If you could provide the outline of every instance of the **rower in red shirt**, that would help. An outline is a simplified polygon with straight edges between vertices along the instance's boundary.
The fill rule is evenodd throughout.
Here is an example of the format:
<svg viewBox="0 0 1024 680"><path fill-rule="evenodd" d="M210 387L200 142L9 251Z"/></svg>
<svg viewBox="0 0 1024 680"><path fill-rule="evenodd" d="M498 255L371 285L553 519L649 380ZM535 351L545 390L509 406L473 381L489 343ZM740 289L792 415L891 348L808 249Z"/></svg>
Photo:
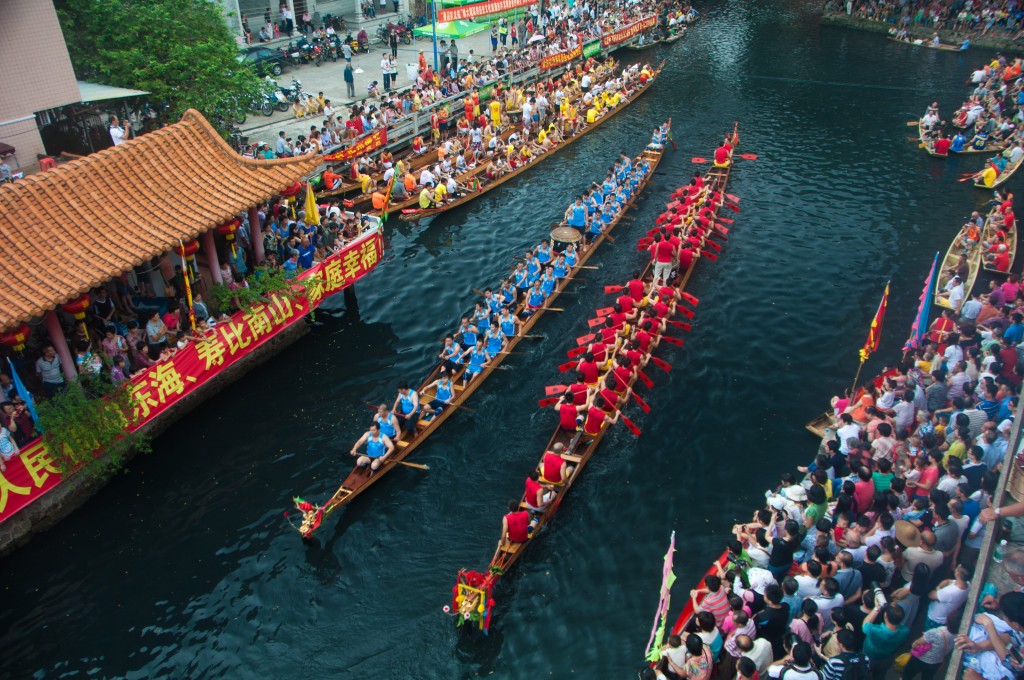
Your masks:
<svg viewBox="0 0 1024 680"><path fill-rule="evenodd" d="M998 244L998 249L996 253L990 261L992 267L1001 272L1008 272L1010 265L1009 255L1006 244Z"/></svg>
<svg viewBox="0 0 1024 680"><path fill-rule="evenodd" d="M538 524L538 520L532 519L528 510L519 510L519 503L513 500L508 503L508 513L503 517L501 538L499 542L499 547L506 546L512 543L523 543L527 541Z"/></svg>
<svg viewBox="0 0 1024 680"><path fill-rule="evenodd" d="M525 491L524 500L527 506L527 510L534 512L542 512L547 508L554 496L554 491L551 486L540 482L540 474L535 468L529 474L525 482Z"/></svg>
<svg viewBox="0 0 1024 680"><path fill-rule="evenodd" d="M600 373L598 364L592 351L588 351L578 365L577 369L584 377L586 385L591 387L597 384ZM602 357L604 350L602 344Z"/></svg>
<svg viewBox="0 0 1024 680"><path fill-rule="evenodd" d="M624 342L621 351L624 357L629 360L631 366L635 367L637 369L641 369L647 364L647 357L640 351L636 348L636 344L631 340Z"/></svg>
<svg viewBox="0 0 1024 680"><path fill-rule="evenodd" d="M939 138L934 141L932 145L933 152L938 155L943 156L947 156L951 145L951 140L947 138L940 132L939 134Z"/></svg>
<svg viewBox="0 0 1024 680"><path fill-rule="evenodd" d="M562 456L564 452L564 445L559 442L554 444L551 451L545 452L540 465L541 481L555 485L560 485L566 481L572 473L573 469Z"/></svg>
<svg viewBox="0 0 1024 680"><path fill-rule="evenodd" d="M642 353L649 354L651 350L657 343L657 339L648 329L640 328L636 333L634 337L638 350Z"/></svg>
<svg viewBox="0 0 1024 680"><path fill-rule="evenodd" d="M607 375L603 383L603 386L595 397L595 404L599 406L607 413L612 413L617 411L625 394L616 391L615 386L616 381L613 375Z"/></svg>
<svg viewBox="0 0 1024 680"><path fill-rule="evenodd" d="M619 413L617 411L614 416L610 417L602 409L595 405L590 407L585 421L583 430L585 435L591 436L595 436L599 434L603 425L607 422L610 423L616 423L619 417Z"/></svg>
<svg viewBox="0 0 1024 680"><path fill-rule="evenodd" d="M634 376L631 360L627 357L622 357L615 360L617 365L612 370L612 374L615 380L615 391L620 394L624 392L629 387L630 383Z"/></svg>
<svg viewBox="0 0 1024 680"><path fill-rule="evenodd" d="M641 280L639 272L634 272L633 277L626 285L630 295L635 303L639 306L643 306L644 302L644 298L647 288L645 283Z"/></svg>
<svg viewBox="0 0 1024 680"><path fill-rule="evenodd" d="M560 400L555 404L554 408L559 414L559 420L561 429L568 432L573 432L577 431L582 423L582 417L580 414L585 412L588 408L587 404L577 405L574 402L574 394L571 389L565 392Z"/></svg>
<svg viewBox="0 0 1024 680"><path fill-rule="evenodd" d="M674 304L671 303L671 298L663 295L659 299L653 306L653 312L657 319L661 320L666 318L673 310Z"/></svg>
<svg viewBox="0 0 1024 680"><path fill-rule="evenodd" d="M589 398L589 389L586 383L586 378L582 372L577 371L576 383L570 385L570 389L572 392L574 397L573 402L577 406L585 404Z"/></svg>
<svg viewBox="0 0 1024 680"><path fill-rule="evenodd" d="M606 326L600 329L601 340L603 344L613 346L612 352L619 332L619 330L615 325L614 321L610 316L606 320Z"/></svg>
<svg viewBox="0 0 1024 680"><path fill-rule="evenodd" d="M695 171L694 176L692 182L696 184L698 188L702 188L705 186L705 182L699 171Z"/></svg>
<svg viewBox="0 0 1024 680"><path fill-rule="evenodd" d="M678 271L681 273L688 271L694 259L696 254L694 249L688 247L680 249Z"/></svg>
<svg viewBox="0 0 1024 680"><path fill-rule="evenodd" d="M730 149L724 144L717 148L714 153L714 167L721 168L725 168L729 166L730 160L729 155Z"/></svg>
<svg viewBox="0 0 1024 680"><path fill-rule="evenodd" d="M636 306L631 295L625 294L620 296L616 299L616 303L622 310L625 314L631 314Z"/></svg>

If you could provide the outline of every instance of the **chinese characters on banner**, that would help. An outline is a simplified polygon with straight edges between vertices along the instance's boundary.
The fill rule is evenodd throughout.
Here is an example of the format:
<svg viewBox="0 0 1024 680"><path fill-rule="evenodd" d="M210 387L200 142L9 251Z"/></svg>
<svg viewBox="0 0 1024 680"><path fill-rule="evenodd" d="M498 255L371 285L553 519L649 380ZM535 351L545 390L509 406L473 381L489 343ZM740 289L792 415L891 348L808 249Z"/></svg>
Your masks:
<svg viewBox="0 0 1024 680"><path fill-rule="evenodd" d="M460 20L467 20L477 17L500 13L536 4L536 0L491 0L491 1L456 7L442 9L437 12L437 22L442 23Z"/></svg>
<svg viewBox="0 0 1024 680"><path fill-rule="evenodd" d="M583 58L589 58L597 56L601 53L602 44L600 39L595 39L583 45Z"/></svg>
<svg viewBox="0 0 1024 680"><path fill-rule="evenodd" d="M581 58L583 53L582 45L577 45L574 49L554 54L543 58L540 63L539 68L542 71L557 67L570 62L570 61Z"/></svg>
<svg viewBox="0 0 1024 680"><path fill-rule="evenodd" d="M612 33L603 35L601 39L602 46L606 48L623 42L637 35L645 30L655 27L657 23L656 17L652 15L637 21Z"/></svg>
<svg viewBox="0 0 1024 680"><path fill-rule="evenodd" d="M324 160L330 162L339 162L346 161L363 156L387 145L387 133L386 128L382 128L374 132L359 139L350 147L341 151L323 156Z"/></svg>
<svg viewBox="0 0 1024 680"><path fill-rule="evenodd" d="M383 242L381 230L376 228L341 251L303 273L299 279L312 278L320 282L307 288L307 294L289 298L275 296L267 303L258 305L247 312L238 311L227 321L217 324L205 341L192 342L167 361L160 362L129 382L135 402L135 422L129 429L137 429L165 411L182 398L275 336L319 305L324 298L345 288L371 271L383 257ZM22 448L21 454L8 462L6 473L0 473L0 522L4 521L59 484L62 477L41 439Z"/></svg>

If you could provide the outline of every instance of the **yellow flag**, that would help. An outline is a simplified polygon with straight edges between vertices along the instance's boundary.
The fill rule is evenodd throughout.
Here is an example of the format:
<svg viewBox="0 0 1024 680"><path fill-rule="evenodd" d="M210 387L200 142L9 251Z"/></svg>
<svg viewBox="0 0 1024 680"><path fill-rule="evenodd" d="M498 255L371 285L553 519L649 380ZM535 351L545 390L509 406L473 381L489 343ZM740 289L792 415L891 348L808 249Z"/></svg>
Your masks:
<svg viewBox="0 0 1024 680"><path fill-rule="evenodd" d="M320 225L320 217L318 208L312 187L312 184L307 182L307 191L304 208L306 215L305 221L307 224Z"/></svg>

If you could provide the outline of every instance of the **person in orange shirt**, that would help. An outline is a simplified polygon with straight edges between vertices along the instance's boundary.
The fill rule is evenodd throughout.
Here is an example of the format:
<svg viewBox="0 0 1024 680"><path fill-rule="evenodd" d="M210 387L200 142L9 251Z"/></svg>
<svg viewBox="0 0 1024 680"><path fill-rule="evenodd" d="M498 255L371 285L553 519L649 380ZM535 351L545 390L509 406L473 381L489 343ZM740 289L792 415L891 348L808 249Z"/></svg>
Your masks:
<svg viewBox="0 0 1024 680"><path fill-rule="evenodd" d="M341 187L342 180L342 176L334 172L334 168L329 168L323 172L321 177L323 184L324 190L334 190Z"/></svg>
<svg viewBox="0 0 1024 680"><path fill-rule="evenodd" d="M372 206L374 210L383 210L386 200L385 192L386 186L383 181L378 181L376 184L376 188L371 197Z"/></svg>
<svg viewBox="0 0 1024 680"><path fill-rule="evenodd" d="M415 177L410 172L406 172L403 179L403 185L407 192L411 194L417 189L417 182Z"/></svg>

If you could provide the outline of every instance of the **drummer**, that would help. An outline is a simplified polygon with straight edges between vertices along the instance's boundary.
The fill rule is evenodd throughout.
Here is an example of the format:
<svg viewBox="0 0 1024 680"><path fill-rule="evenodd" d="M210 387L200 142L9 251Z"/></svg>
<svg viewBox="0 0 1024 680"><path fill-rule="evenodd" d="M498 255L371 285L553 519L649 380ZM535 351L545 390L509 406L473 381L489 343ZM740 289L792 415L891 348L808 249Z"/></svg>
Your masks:
<svg viewBox="0 0 1024 680"><path fill-rule="evenodd" d="M578 195L573 203L566 211L564 218L568 225L582 234L587 228L590 222L590 218L587 207L583 204L583 200L582 196Z"/></svg>

